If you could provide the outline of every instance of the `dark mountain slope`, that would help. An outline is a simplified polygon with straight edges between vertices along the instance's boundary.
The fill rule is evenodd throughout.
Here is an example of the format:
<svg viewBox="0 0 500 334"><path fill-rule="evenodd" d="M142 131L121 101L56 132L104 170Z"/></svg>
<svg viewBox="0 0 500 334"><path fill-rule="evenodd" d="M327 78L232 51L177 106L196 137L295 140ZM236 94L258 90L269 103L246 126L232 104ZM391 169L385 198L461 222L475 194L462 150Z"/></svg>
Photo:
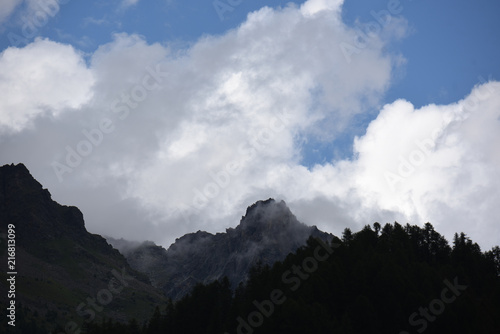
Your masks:
<svg viewBox="0 0 500 334"><path fill-rule="evenodd" d="M2 305L7 305L7 272L6 268L8 255L6 243L9 223L15 225L15 269L17 273L15 281L16 291L15 301L17 306L22 305L37 313L41 319L46 320L49 327L57 323L64 325L70 322L81 324L84 318L91 320L104 316L123 321L128 313L140 318L150 316L148 309L153 304L161 301L164 296L151 286L147 277L130 268L125 258L108 244L101 236L88 233L85 228L82 214L76 207L64 206L53 201L48 190L44 189L30 174L24 164L0 166L0 260L3 269L0 273L0 300ZM96 306L90 306L93 301Z"/></svg>

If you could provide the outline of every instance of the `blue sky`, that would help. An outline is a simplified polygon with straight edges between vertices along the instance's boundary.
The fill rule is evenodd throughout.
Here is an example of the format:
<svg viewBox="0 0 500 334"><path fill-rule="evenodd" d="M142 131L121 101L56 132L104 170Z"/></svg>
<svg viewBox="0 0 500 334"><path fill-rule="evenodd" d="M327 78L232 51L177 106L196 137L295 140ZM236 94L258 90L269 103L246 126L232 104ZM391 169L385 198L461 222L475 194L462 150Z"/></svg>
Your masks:
<svg viewBox="0 0 500 334"><path fill-rule="evenodd" d="M466 1L392 0L315 0L303 1L223 0L219 1L133 0L96 1L56 0L7 0L0 5L0 101L0 163L23 162L60 202L74 204L88 211L87 227L96 232L121 237L151 239L165 244L181 234L199 229L217 231L234 224L250 202L272 196L285 199L299 218L338 234L346 225L360 226L373 221L433 222L449 233L462 229L489 246L499 241L484 234L485 227L469 223L462 211L473 198L487 203L500 195L491 180L498 175L493 171L499 155L494 146L497 123L489 121L497 117L496 85L500 75L500 2L491 0ZM53 167L68 158L68 148L77 151L86 130L98 128L105 116L111 119L114 128L94 144L88 157L62 172ZM112 108L122 95L145 94L122 122ZM432 138L434 143L421 166L406 166L404 162L413 157L416 143ZM227 184L216 175L227 175L226 166L244 153L254 153ZM490 229L494 224L494 205L483 204L469 214L482 218ZM157 81L160 89L146 90L140 86L156 66L166 69ZM357 48L349 57L342 53L342 44ZM117 221L123 221L123 234L116 234ZM204 203L196 206L199 193ZM150 175L160 175L153 183ZM46 15L39 5L46 4Z"/></svg>
<svg viewBox="0 0 500 334"><path fill-rule="evenodd" d="M500 3L492 0L468 1L444 1L406 0L396 1L380 0L364 1L344 1L342 12L342 18L346 24L363 29L365 23L378 22L373 13L383 14L391 4L398 8L398 15L407 20L408 30L403 38L389 46L392 52L399 52L407 61L396 73L381 102L387 103L403 97L418 107L430 104L448 104L463 98L474 85L491 79L496 80L500 77L500 22L498 18ZM70 44L84 52L93 53L99 45L111 42L113 34L123 32L142 35L150 43L174 44L179 48L183 49L205 35L218 35L237 27L245 20L248 13L266 6L276 8L286 6L290 1L233 1L233 6L227 1L140 1L127 5L125 1L92 1L66 0L61 2L59 12L36 31L36 36L47 37L54 41ZM303 164L309 166L329 160L349 157L352 153L352 140L355 135L362 135L367 125L377 114L375 109L372 115L363 117L359 121L359 126L353 127L334 142L311 138L303 146ZM4 31L0 46L2 50L13 44L8 37L9 31L24 38L15 10L8 21L4 23ZM17 9L18 16L28 4L20 4ZM294 1L298 5L304 2Z"/></svg>
<svg viewBox="0 0 500 334"><path fill-rule="evenodd" d="M402 53L408 62L384 98L386 102L399 98L407 99L417 106L433 103L442 104L453 102L463 97L472 86L480 82L480 77L498 79L500 72L498 61L500 57L500 3L494 0L458 1L401 0L398 7L401 11L400 15L406 19L410 28L406 36L390 48ZM185 43L192 43L206 34L221 34L240 25L245 19L248 13L266 6L275 8L292 3L299 5L304 1L285 1L241 0L238 6L230 6L228 1L223 1L232 11L221 10L223 21L215 9L215 1L140 1L125 8L122 0L108 1L65 0L67 4L61 4L59 13L38 30L37 36L47 37L53 40L68 43L85 52L92 52L99 46L112 40L112 34L119 32L136 33L144 36L149 43L179 43L181 47ZM371 13L386 10L391 1L385 0L344 1L342 18L349 25L363 24L375 20ZM2 50L9 46L8 31L22 36L15 12L5 24L0 46ZM22 8L22 3L17 10Z"/></svg>

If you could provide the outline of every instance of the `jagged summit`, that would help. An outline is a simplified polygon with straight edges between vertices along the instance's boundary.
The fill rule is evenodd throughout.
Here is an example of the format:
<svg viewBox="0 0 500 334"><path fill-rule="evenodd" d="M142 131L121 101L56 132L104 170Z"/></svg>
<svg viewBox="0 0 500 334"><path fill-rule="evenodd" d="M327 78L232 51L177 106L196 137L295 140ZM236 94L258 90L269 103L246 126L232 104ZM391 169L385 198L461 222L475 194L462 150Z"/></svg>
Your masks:
<svg viewBox="0 0 500 334"><path fill-rule="evenodd" d="M263 201L259 201L248 207L237 228L228 228L225 233L212 234L202 231L187 234L179 238L166 250L159 246L143 244L127 255L127 259L132 267L147 274L155 286L162 288L166 295L174 299L180 298L190 291L196 283L208 283L227 275L233 287L246 280L248 272L251 266L258 262L270 265L277 261L283 260L287 255L306 243L307 239L311 236L318 237L326 241L331 241L333 235L319 231L315 226L308 226L298 221L284 201L276 201L272 198Z"/></svg>
<svg viewBox="0 0 500 334"><path fill-rule="evenodd" d="M29 171L24 164L20 163L16 165L15 164L5 165L0 168L0 208L5 209L9 204L13 204L22 198L33 199L37 198L46 201L51 201L51 195L47 189L43 189L41 184L33 178Z"/></svg>
<svg viewBox="0 0 500 334"><path fill-rule="evenodd" d="M266 200L259 200L247 208L245 216L250 216L250 215L258 213L260 209L279 206L283 208L287 208L286 203L282 200L279 202L272 198L270 198Z"/></svg>
<svg viewBox="0 0 500 334"><path fill-rule="evenodd" d="M24 191L24 196L28 190L31 193L42 190L44 194L48 194L50 197L50 194L47 189L43 189L41 184L36 180L33 177L27 168L22 162L18 164L7 164L0 167L0 173L1 181L6 185L8 181L12 181L9 183L17 185L18 190ZM5 195L5 191L10 189L4 189L3 195Z"/></svg>
<svg viewBox="0 0 500 334"><path fill-rule="evenodd" d="M247 208L245 216L243 216L238 227L242 229L261 228L283 228L287 225L294 224L301 224L292 213L284 201L280 201L278 202L271 198L267 200L263 201L258 201Z"/></svg>
<svg viewBox="0 0 500 334"><path fill-rule="evenodd" d="M32 241L40 241L40 239L52 239L63 235L77 239L83 234L87 233L84 224L83 215L79 209L73 206L60 205L52 200L50 192L46 189L36 180L32 176L24 164L15 164L0 166L0 223L11 221L15 220L19 222L17 228L19 232L19 238Z"/></svg>

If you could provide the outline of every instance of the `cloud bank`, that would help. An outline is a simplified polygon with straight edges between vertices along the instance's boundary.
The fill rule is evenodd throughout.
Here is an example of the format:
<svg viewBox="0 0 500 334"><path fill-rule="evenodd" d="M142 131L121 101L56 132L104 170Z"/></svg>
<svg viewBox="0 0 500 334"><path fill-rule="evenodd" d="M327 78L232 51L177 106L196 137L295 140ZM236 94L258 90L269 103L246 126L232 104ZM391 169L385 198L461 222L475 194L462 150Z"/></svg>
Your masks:
<svg viewBox="0 0 500 334"><path fill-rule="evenodd" d="M16 48L8 48L0 54L0 89L6 98L0 99L0 127L5 131L20 131L30 126L35 118L43 115L46 117L57 116L65 110L80 108L92 98L93 75L87 68L80 54L71 46L61 44L47 40L39 39L22 49Z"/></svg>
<svg viewBox="0 0 500 334"><path fill-rule="evenodd" d="M498 175L499 151L493 144L499 140L500 88L497 82L483 83L473 88L470 95L452 105L431 105L416 109L409 101L399 100L381 107L380 102L391 83L393 72L403 63L401 55L388 53L386 46L405 30L405 21L395 19L385 26L382 33L366 35L362 49L347 61L341 46L356 40L358 32L341 21L341 1L309 0L304 5L275 9L266 7L250 14L242 25L220 36L206 36L184 50L166 44L150 44L139 35L116 34L111 42L101 46L87 58L71 46L39 39L23 48L9 48L0 55L0 85L6 97L0 101L0 148L3 163L23 162L60 203L80 206L85 215L87 227L91 232L137 240L151 239L166 246L182 234L200 229L215 232L237 225L246 207L257 200L272 197L285 200L301 221L338 234L347 226L354 228L377 221L422 224L429 221L450 238L452 232L464 231L487 248L498 243L498 228L495 223L499 193ZM353 141L353 156L348 159L331 161L308 168L302 165L302 143L315 139L330 141L351 130L355 116L368 114L379 109L363 135Z"/></svg>

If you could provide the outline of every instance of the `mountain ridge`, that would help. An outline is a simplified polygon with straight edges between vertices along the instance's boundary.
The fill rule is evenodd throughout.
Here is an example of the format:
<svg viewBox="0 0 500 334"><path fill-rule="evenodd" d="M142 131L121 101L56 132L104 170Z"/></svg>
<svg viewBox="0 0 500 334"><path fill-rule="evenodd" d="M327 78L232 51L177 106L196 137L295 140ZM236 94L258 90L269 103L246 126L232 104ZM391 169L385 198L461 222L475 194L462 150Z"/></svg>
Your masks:
<svg viewBox="0 0 500 334"><path fill-rule="evenodd" d="M321 231L315 226L308 226L298 221L284 201L278 201L270 199L258 201L247 208L245 215L241 219L239 225L234 228L227 228L225 232L213 234L205 231L199 231L186 234L176 239L174 243L166 249L153 243L143 243L134 249L128 250L125 256L131 267L143 273L147 274L154 286L162 289L167 296L176 300L184 296L198 283L207 284L227 276L233 288L246 281L250 268L258 263L265 265L271 265L282 260L289 254L306 244L306 240L311 236L330 242L335 236ZM120 240L107 237L108 242L119 247Z"/></svg>

